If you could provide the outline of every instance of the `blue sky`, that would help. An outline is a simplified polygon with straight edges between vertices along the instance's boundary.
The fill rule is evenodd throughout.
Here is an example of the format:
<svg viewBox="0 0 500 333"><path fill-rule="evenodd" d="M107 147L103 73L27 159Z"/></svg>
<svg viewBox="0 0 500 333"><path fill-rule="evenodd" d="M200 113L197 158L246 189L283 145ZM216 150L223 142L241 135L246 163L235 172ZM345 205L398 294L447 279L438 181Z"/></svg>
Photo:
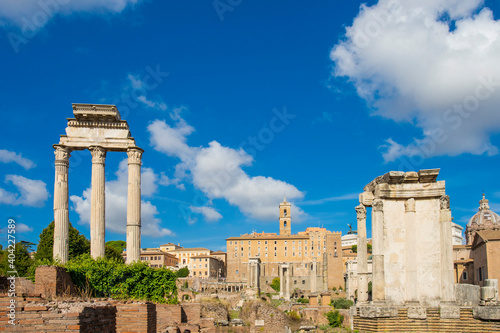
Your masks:
<svg viewBox="0 0 500 333"><path fill-rule="evenodd" d="M201 246L216 250L225 248L225 238L253 231L278 232L278 205L285 193L294 206L292 230L298 232L309 226L323 226L331 230L347 232L347 223L355 223L356 196L372 178L390 171L441 168L439 180L445 180L455 221L463 226L476 211L484 189L493 209L500 212L499 164L500 128L500 5L493 1L366 1L317 1L312 4L296 1L228 1L52 0L43 1L27 0L0 3L1 56L0 105L1 112L0 181L1 228L5 231L8 218L14 217L18 224L18 240L37 242L39 233L53 220L54 155L52 145L58 142L72 113L71 103L116 104L136 140L143 149L143 247L154 247L170 241L188 247ZM107 202L107 240L125 239L126 166L124 153L108 153L106 160ZM89 238L89 194L91 162L89 152L73 152L70 162L70 222Z"/></svg>

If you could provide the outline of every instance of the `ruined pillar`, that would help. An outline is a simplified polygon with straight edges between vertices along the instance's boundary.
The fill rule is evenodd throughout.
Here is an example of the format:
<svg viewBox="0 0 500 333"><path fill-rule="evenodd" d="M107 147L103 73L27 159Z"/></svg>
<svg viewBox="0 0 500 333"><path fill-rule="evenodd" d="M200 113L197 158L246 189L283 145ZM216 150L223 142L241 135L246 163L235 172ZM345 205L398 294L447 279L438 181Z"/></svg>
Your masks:
<svg viewBox="0 0 500 333"><path fill-rule="evenodd" d="M91 240L91 256L94 258L105 257L105 163L106 151L104 148L97 146L92 146L88 148L90 149L92 156L91 197L91 214L90 218ZM127 258L129 255L127 252Z"/></svg>
<svg viewBox="0 0 500 333"><path fill-rule="evenodd" d="M279 264L278 268L279 270L280 288L280 292L279 297L282 298L283 298L284 294L284 281L283 268L284 270L283 265Z"/></svg>
<svg viewBox="0 0 500 333"><path fill-rule="evenodd" d="M285 300L290 300L290 266L287 265L286 269L285 280L286 278L285 285Z"/></svg>
<svg viewBox="0 0 500 333"><path fill-rule="evenodd" d="M372 256L373 268L372 291L372 298L374 302L385 302L385 271L383 250L384 246L384 222L383 201L380 199L375 199L372 204ZM358 256L359 258L360 248L358 243Z"/></svg>
<svg viewBox="0 0 500 333"><path fill-rule="evenodd" d="M127 213L126 245L127 249L127 264L140 260L141 244L141 163L143 150L137 147L127 149L128 161L128 190Z"/></svg>
<svg viewBox="0 0 500 333"><path fill-rule="evenodd" d="M367 242L366 219L366 210L365 205L361 204L356 207L357 218L358 240L357 250L358 266L358 303L366 303L368 300L368 276L367 253Z"/></svg>
<svg viewBox="0 0 500 333"><path fill-rule="evenodd" d="M317 265L316 258L314 258L312 263L311 264L311 269L309 270L310 274L310 278L311 292L316 292L317 290Z"/></svg>
<svg viewBox="0 0 500 333"><path fill-rule="evenodd" d="M70 149L62 145L54 145L55 153L55 171L54 194L54 203L53 207L54 211L54 233L53 254L53 258L59 260L63 264L67 262L69 257L69 221L68 198L68 169L69 165Z"/></svg>
<svg viewBox="0 0 500 333"><path fill-rule="evenodd" d="M406 241L405 248L405 282L407 287L405 294L405 303L409 304L414 303L418 303L418 288L412 286L418 286L417 270L417 266L415 263L415 253L411 250L418 248L417 239L417 233L418 235L415 206L415 198L410 198L405 201L405 226L404 224Z"/></svg>
<svg viewBox="0 0 500 333"><path fill-rule="evenodd" d="M440 260L441 274L441 301L446 303L455 301L454 292L453 262L452 227L452 219L450 207L450 200L448 195L443 195L440 199L440 230L441 250L440 248L441 256Z"/></svg>

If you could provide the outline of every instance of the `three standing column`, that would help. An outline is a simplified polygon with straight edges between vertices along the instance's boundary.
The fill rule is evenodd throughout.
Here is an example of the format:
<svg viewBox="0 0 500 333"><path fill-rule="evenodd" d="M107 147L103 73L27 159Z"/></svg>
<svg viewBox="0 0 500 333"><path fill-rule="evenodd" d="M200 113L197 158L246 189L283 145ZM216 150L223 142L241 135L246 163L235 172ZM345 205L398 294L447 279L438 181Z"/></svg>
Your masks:
<svg viewBox="0 0 500 333"><path fill-rule="evenodd" d="M68 198L68 173L70 150L68 147L61 145L54 145L55 151L55 172L54 195L54 233L53 256L54 259L58 259L63 264L67 262L69 258L69 221Z"/></svg>
<svg viewBox="0 0 500 333"><path fill-rule="evenodd" d="M99 146L92 146L88 148L90 149L92 156L91 197L91 214L90 218L91 248L91 256L94 258L105 257L105 166L106 150Z"/></svg>
<svg viewBox="0 0 500 333"><path fill-rule="evenodd" d="M358 238L357 253L358 262L357 266L358 274L358 303L364 303L368 302L368 276L367 253L367 242L366 219L366 210L365 205L361 204L356 207L357 219Z"/></svg>
<svg viewBox="0 0 500 333"><path fill-rule="evenodd" d="M136 147L127 149L128 159L128 191L127 214L127 225L126 229L127 235L126 237L127 255L126 263L130 263L140 260L141 236L141 164L143 149Z"/></svg>

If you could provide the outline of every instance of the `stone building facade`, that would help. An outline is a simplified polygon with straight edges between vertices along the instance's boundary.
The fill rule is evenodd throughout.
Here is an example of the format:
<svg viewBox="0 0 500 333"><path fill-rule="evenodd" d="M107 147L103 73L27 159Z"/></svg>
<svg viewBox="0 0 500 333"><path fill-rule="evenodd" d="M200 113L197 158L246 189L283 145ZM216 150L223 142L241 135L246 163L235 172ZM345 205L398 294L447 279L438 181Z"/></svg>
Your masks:
<svg viewBox="0 0 500 333"><path fill-rule="evenodd" d="M194 277L199 278L211 279L224 277L224 262L218 258L214 256L208 255L202 255L198 256L190 257L190 276Z"/></svg>
<svg viewBox="0 0 500 333"><path fill-rule="evenodd" d="M260 287L270 283L275 278L281 276L288 281L290 290L299 289L313 291L323 291L344 285L343 274L341 240L341 233L328 231L324 228L310 227L304 231L292 235L291 228L291 204L285 200L279 205L279 220L280 234L272 233L252 233L226 239L227 247L227 282L249 282L252 272L250 262L259 262Z"/></svg>

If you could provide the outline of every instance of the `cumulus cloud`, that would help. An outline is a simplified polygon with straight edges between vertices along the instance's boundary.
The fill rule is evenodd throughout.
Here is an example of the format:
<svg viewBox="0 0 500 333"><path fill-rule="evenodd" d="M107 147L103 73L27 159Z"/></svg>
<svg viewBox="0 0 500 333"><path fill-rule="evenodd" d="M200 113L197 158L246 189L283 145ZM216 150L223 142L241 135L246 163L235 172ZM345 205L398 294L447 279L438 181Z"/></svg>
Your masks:
<svg viewBox="0 0 500 333"><path fill-rule="evenodd" d="M36 165L34 162L28 159L23 157L22 154L19 154L8 150L2 149L0 149L0 162L3 163L8 163L12 162L16 163L21 166L25 169L27 170L35 167Z"/></svg>
<svg viewBox="0 0 500 333"><path fill-rule="evenodd" d="M5 178L5 183L14 185L17 189L18 193L11 192L4 189L0 188L0 203L11 205L19 205L35 207L42 207L49 196L49 194L46 188L46 183L40 180L34 180L18 175L8 174Z"/></svg>
<svg viewBox="0 0 500 333"><path fill-rule="evenodd" d="M137 4L140 0L48 0L44 1L36 0L18 0L14 1L0 1L0 17L5 25L9 23L20 27L30 25L39 28L43 27L50 19L59 14L66 15L78 12L107 13L118 13L123 11L127 6Z"/></svg>
<svg viewBox="0 0 500 333"><path fill-rule="evenodd" d="M106 198L105 204L106 220L106 229L118 233L125 234L126 230L127 210L128 176L127 161L125 158L120 164L118 169L115 174L117 179L106 182L105 194ZM158 216L159 213L156 206L149 201L142 200L141 205L141 234L154 237L170 236L174 235L172 231L161 227L161 220ZM88 188L79 196L74 195L70 197L74 209L79 215L81 224L90 224L90 210L91 188ZM141 173L141 193L143 197L150 197L157 191L158 175L150 168L142 168Z"/></svg>
<svg viewBox="0 0 500 333"><path fill-rule="evenodd" d="M304 194L291 184L269 177L248 175L242 168L251 166L254 158L242 149L234 149L223 146L216 141L210 142L207 147L193 147L188 145L187 137L196 130L181 117L182 108L173 111L170 115L172 126L164 120L155 120L147 127L150 134L150 142L154 149L180 160L176 167L175 175L176 179L188 180L210 200L220 198L239 208L247 216L261 220L275 221L277 217L277 206L283 197L285 191L290 200L303 198ZM304 212L298 207L294 207L297 220L304 216ZM217 215L211 212L210 218L214 219Z"/></svg>
<svg viewBox="0 0 500 333"><path fill-rule="evenodd" d="M330 57L335 62L333 77L347 77L354 85L359 96L366 100L373 108L373 114L400 122L409 122L422 130L422 137L402 144L390 137L382 147L384 159L388 162L403 156L416 156L427 157L441 155L458 155L464 153L495 155L499 149L491 144L490 137L500 131L500 113L497 108L500 103L500 63L497 58L500 51L500 21L494 19L492 11L488 8L483 8L481 0L462 1L453 0L398 1L392 0L380 0L376 5L369 7L362 5L351 26L347 27L344 38L333 48Z"/></svg>

